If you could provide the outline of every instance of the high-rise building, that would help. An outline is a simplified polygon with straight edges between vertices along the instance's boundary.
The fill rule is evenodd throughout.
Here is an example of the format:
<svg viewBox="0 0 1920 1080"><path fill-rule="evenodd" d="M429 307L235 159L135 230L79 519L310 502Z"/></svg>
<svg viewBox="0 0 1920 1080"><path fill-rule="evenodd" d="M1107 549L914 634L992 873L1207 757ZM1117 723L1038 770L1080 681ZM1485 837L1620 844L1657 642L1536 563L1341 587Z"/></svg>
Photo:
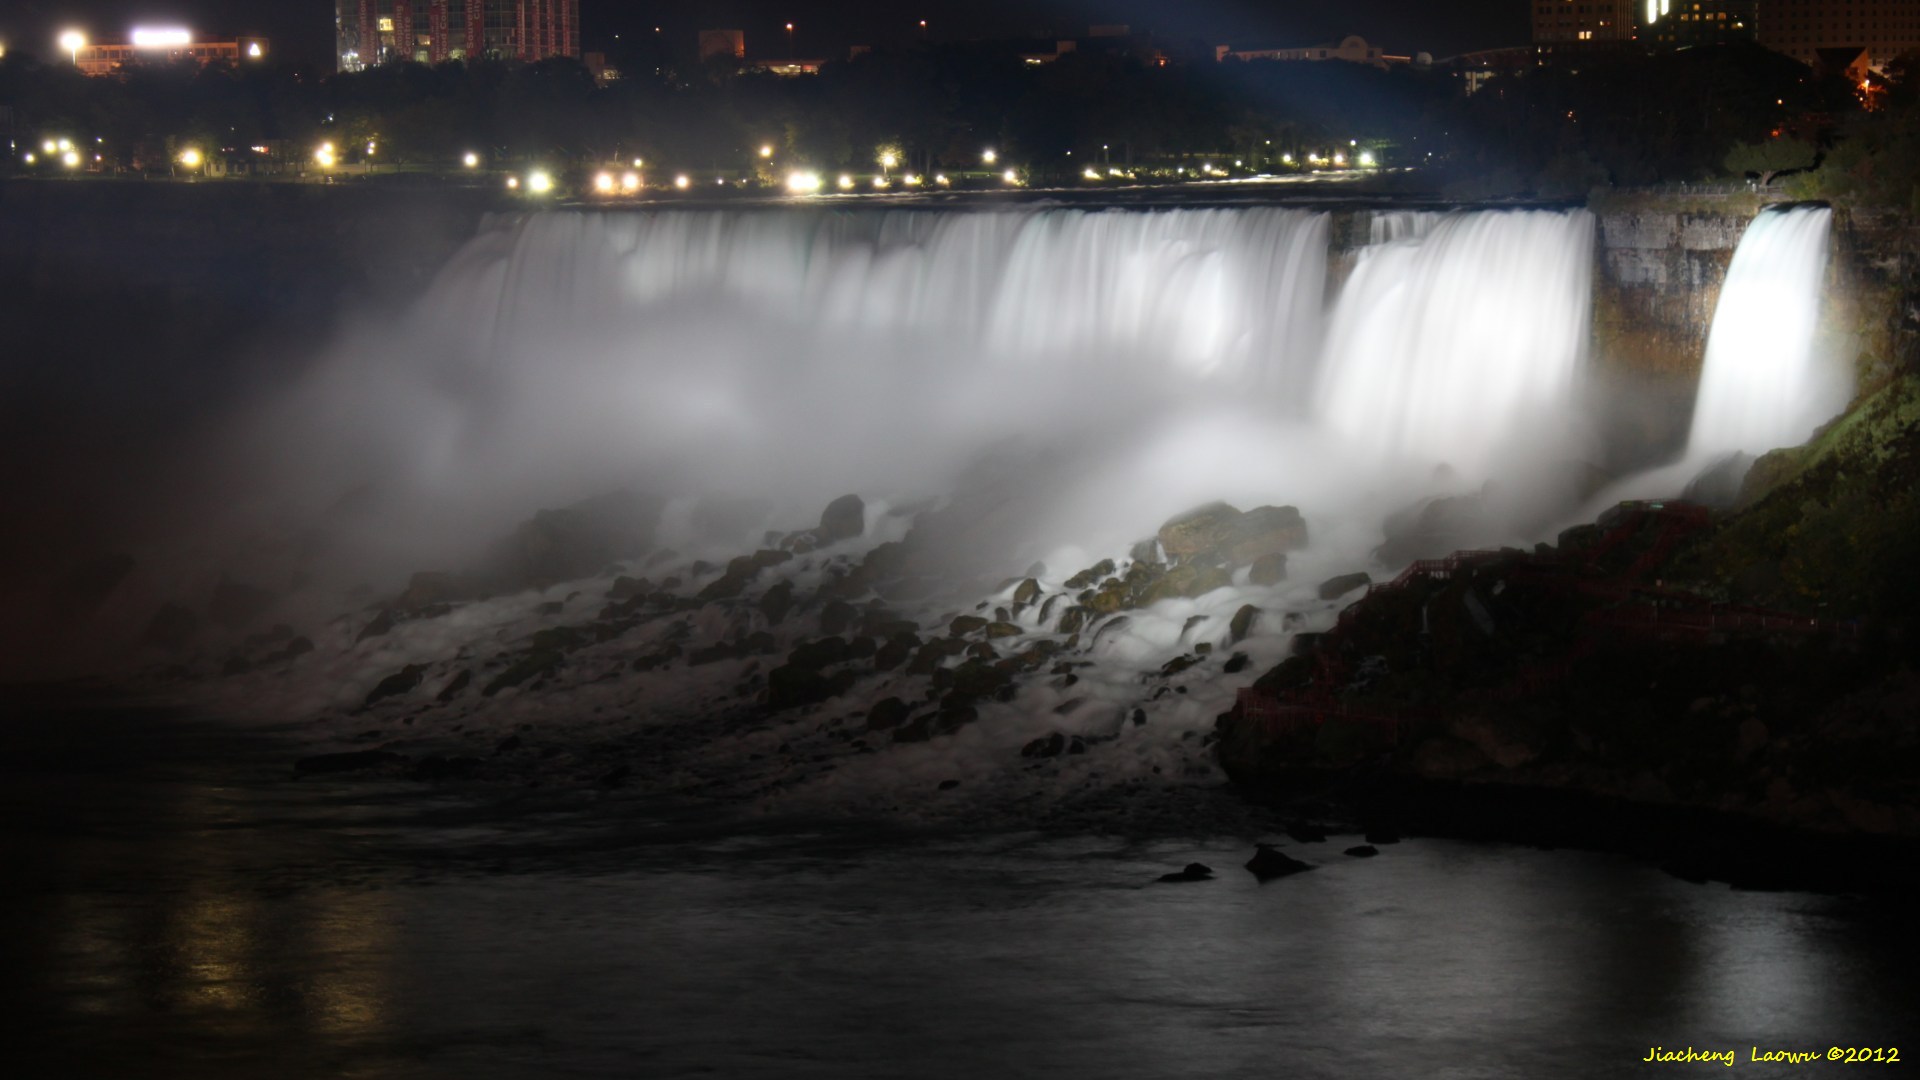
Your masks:
<svg viewBox="0 0 1920 1080"><path fill-rule="evenodd" d="M335 0L338 70L353 71L384 63L403 61L437 63L451 59L486 58L530 62L553 56L580 57L578 0Z"/></svg>
<svg viewBox="0 0 1920 1080"><path fill-rule="evenodd" d="M1762 0L1759 16L1759 43L1810 65L1819 64L1821 49L1866 49L1871 64L1877 68L1906 52L1920 50L1920 0ZM1681 7L1679 0L1674 0L1673 7Z"/></svg>
<svg viewBox="0 0 1920 1080"><path fill-rule="evenodd" d="M1624 42L1634 40L1634 0L1529 0L1531 8L1532 39L1535 45L1551 45L1597 42Z"/></svg>
<svg viewBox="0 0 1920 1080"><path fill-rule="evenodd" d="M1651 45L1678 47L1757 41L1761 0L1642 0L1645 9L1641 12L1641 40ZM1770 9L1777 0L1767 3Z"/></svg>

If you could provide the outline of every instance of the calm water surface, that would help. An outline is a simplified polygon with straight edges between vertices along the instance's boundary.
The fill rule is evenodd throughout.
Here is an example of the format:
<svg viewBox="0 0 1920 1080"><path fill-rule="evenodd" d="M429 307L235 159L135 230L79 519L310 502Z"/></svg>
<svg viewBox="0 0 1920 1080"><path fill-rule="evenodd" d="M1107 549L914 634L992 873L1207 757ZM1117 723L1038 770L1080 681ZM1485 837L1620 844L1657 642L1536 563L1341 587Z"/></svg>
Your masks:
<svg viewBox="0 0 1920 1080"><path fill-rule="evenodd" d="M1720 1070L1721 1066L1641 1064L1651 1046L1739 1049L1738 1075L1896 1074L1906 1067L1751 1065L1748 1048L1895 1044L1914 1030L1920 987L1905 905L1689 885L1632 862L1589 854L1411 839L1368 861L1341 857L1343 843L1289 848L1322 868L1263 886L1239 868L1250 852L1245 838L1174 842L1034 834L876 834L839 828L703 826L595 795L485 802L416 786L288 779L289 750L150 713L15 706L0 714L1 859L0 1008L7 1019L6 1056L33 1076L354 1077L977 1077L1606 1077ZM1209 883L1150 885L1156 875L1197 859L1220 873Z"/></svg>

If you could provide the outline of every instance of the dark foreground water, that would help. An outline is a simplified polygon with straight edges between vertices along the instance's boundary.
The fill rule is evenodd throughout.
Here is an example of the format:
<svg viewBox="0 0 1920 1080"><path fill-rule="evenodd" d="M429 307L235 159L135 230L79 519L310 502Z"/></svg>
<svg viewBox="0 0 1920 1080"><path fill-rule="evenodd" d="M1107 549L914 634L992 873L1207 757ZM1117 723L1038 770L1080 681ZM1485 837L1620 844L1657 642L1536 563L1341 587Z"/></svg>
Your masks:
<svg viewBox="0 0 1920 1080"><path fill-rule="evenodd" d="M1689 885L1627 861L1595 855L1411 839L1368 861L1341 857L1339 843L1292 849L1322 868L1262 886L1242 870L1247 839L1175 842L1032 834L873 835L840 828L712 828L597 795L493 802L418 787L289 779L287 749L142 711L57 710L15 703L0 712L0 1028L8 1075L79 1077L997 1077L1601 1077L1725 1072L1722 1065L1643 1065L1650 1046L1738 1051L1738 1075L1897 1074L1908 1067L1752 1064L1751 1049L1897 1045L1915 1030L1920 987L1908 905ZM1209 883L1150 886L1155 875L1196 859L1220 871Z"/></svg>

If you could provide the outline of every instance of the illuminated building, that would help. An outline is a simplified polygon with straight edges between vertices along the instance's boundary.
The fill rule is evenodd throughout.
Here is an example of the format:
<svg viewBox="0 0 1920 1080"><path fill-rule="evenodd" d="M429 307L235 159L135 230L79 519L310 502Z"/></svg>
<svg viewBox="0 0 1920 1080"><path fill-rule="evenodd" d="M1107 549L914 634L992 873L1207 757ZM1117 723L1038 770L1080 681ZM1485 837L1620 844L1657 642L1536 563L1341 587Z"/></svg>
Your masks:
<svg viewBox="0 0 1920 1080"><path fill-rule="evenodd" d="M72 61L82 73L91 76L112 76L120 73L128 66L143 63L162 64L190 60L203 64L217 61L236 65L264 60L268 53L268 39L257 37L238 37L219 40L196 40L186 29L166 28L162 29L135 29L127 41L86 43L72 50Z"/></svg>
<svg viewBox="0 0 1920 1080"><path fill-rule="evenodd" d="M1682 47L1756 41L1760 22L1759 0L1642 0L1645 9L1641 12L1641 38L1649 44L1671 47Z"/></svg>
<svg viewBox="0 0 1920 1080"><path fill-rule="evenodd" d="M384 63L411 61L432 63L480 57L529 63L554 56L580 58L579 0L336 0L337 64L341 71L353 71Z"/></svg>
<svg viewBox="0 0 1920 1080"><path fill-rule="evenodd" d="M1532 37L1534 45L1622 42L1634 40L1635 0L1530 0Z"/></svg>
<svg viewBox="0 0 1920 1080"><path fill-rule="evenodd" d="M1762 45L1810 65L1821 65L1823 49L1865 49L1871 65L1878 68L1903 53L1920 49L1920 0L1763 0L1759 13L1759 40ZM1675 10L1684 6L1680 0L1671 0Z"/></svg>

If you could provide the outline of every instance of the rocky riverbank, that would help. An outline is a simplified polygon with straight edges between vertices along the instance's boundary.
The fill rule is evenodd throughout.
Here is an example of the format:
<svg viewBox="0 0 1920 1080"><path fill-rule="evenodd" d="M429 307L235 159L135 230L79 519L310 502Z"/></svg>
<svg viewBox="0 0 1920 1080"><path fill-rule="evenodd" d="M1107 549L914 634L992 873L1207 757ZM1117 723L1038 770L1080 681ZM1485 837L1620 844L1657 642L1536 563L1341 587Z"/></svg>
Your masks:
<svg viewBox="0 0 1920 1080"><path fill-rule="evenodd" d="M1915 675L1914 472L1920 440L1915 379L1892 379L1807 446L1767 456L1750 472L1731 512L1712 514L1684 505L1629 506L1533 551L1482 552L1424 566L1352 606L1330 634L1296 638L1295 655L1265 673L1219 722L1221 761L1237 782L1266 798L1289 799L1358 785L1360 805L1391 804L1407 828L1636 849L1682 865L1725 861L1737 877L1768 881L1768 866L1789 861L1841 880L1902 878L1920 831L1920 675Z"/></svg>

